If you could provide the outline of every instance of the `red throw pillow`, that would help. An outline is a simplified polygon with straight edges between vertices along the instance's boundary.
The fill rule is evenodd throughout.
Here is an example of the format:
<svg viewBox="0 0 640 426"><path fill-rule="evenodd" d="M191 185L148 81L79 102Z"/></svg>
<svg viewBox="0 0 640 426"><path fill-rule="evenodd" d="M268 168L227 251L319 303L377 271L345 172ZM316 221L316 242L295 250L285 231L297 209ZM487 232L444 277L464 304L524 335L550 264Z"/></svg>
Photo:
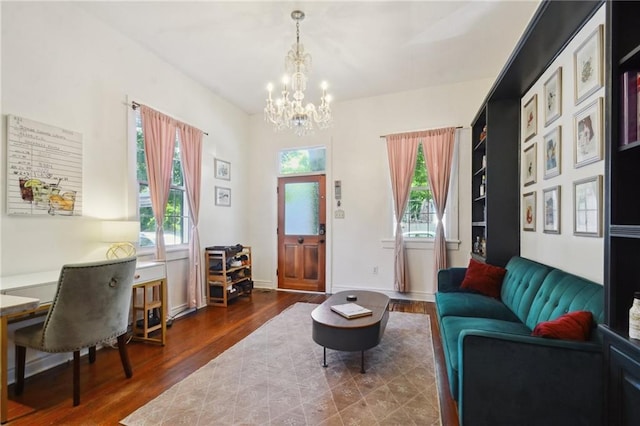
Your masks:
<svg viewBox="0 0 640 426"><path fill-rule="evenodd" d="M589 311L574 311L563 315L554 320L538 323L534 329L532 335L540 337L584 341L589 340L591 330L593 321L593 314Z"/></svg>
<svg viewBox="0 0 640 426"><path fill-rule="evenodd" d="M499 299L503 279L506 273L506 269L497 266L486 264L470 259L470 261L464 278L461 284L461 288L466 289L474 290L484 295Z"/></svg>

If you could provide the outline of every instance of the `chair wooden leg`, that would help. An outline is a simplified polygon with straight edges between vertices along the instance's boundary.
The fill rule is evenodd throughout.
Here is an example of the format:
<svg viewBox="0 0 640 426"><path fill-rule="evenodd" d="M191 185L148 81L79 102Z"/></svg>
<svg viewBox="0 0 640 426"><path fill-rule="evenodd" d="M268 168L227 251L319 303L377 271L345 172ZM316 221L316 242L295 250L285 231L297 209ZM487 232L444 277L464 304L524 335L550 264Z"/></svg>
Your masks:
<svg viewBox="0 0 640 426"><path fill-rule="evenodd" d="M89 347L88 351L89 359L89 363L93 364L95 362L96 358L96 347L94 346L90 347Z"/></svg>
<svg viewBox="0 0 640 426"><path fill-rule="evenodd" d="M80 377L79 379L80 373L80 351L74 351L73 354L73 406L78 406L80 402Z"/></svg>
<svg viewBox="0 0 640 426"><path fill-rule="evenodd" d="M16 377L15 384L15 388L14 390L16 395L20 395L23 393L24 387L25 366L26 360L26 347L16 345L15 348Z"/></svg>
<svg viewBox="0 0 640 426"><path fill-rule="evenodd" d="M126 332L125 334L118 336L117 339L119 351L120 356L124 371L127 378L132 378L132 370L126 346Z"/></svg>

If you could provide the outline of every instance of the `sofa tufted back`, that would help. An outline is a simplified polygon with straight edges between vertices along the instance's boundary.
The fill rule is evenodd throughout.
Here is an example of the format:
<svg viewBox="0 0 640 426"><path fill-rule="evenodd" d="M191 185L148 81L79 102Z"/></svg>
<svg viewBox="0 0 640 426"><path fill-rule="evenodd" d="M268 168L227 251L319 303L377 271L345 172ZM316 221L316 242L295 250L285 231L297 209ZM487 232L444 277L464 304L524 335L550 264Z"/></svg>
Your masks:
<svg viewBox="0 0 640 426"><path fill-rule="evenodd" d="M532 330L539 322L553 320L568 312L583 310L591 311L595 322L600 323L604 321L604 291L603 286L588 280L554 268L546 277L535 297L525 323Z"/></svg>
<svg viewBox="0 0 640 426"><path fill-rule="evenodd" d="M501 300L510 310L514 312L523 323L525 323L535 298L545 278L552 269L542 264L520 257L516 256L511 258L506 266L507 272L504 278L501 291Z"/></svg>

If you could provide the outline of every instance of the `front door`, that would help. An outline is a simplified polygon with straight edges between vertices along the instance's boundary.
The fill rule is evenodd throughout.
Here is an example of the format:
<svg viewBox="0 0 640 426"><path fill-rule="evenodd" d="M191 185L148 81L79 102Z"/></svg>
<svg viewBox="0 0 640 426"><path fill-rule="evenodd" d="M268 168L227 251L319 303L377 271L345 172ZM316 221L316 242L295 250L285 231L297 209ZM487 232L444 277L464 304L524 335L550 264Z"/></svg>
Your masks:
<svg viewBox="0 0 640 426"><path fill-rule="evenodd" d="M313 176L291 177L278 178L278 288L308 291L325 292L325 265L326 251L325 247L326 227L326 202L325 175L315 175Z"/></svg>

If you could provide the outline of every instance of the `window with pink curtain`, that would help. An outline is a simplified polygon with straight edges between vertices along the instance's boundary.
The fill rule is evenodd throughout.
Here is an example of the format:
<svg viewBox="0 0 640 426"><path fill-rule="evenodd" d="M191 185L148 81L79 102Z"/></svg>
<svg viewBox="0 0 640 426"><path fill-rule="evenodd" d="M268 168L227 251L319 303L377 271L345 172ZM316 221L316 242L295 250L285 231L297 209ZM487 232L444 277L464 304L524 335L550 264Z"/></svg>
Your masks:
<svg viewBox="0 0 640 426"><path fill-rule="evenodd" d="M394 289L400 292L408 292L410 288L407 271L408 267L405 254L404 237L411 238L418 237L434 239L434 267L436 272L447 265L446 243L443 222L451 176L455 139L455 127L417 132L413 132L386 136L388 156L396 221L395 227L394 276ZM428 212L432 210L434 217ZM416 226L412 231L411 225Z"/></svg>
<svg viewBox="0 0 640 426"><path fill-rule="evenodd" d="M172 172L168 199L164 214L163 229L165 246L189 244L189 228L190 224L189 209L186 194L186 189L181 156L181 145L179 140L176 136L171 165ZM135 109L136 123L136 150L139 212L141 232L139 243L140 247L156 247L156 222L151 204L151 199L149 189L149 182L141 115L139 109Z"/></svg>

